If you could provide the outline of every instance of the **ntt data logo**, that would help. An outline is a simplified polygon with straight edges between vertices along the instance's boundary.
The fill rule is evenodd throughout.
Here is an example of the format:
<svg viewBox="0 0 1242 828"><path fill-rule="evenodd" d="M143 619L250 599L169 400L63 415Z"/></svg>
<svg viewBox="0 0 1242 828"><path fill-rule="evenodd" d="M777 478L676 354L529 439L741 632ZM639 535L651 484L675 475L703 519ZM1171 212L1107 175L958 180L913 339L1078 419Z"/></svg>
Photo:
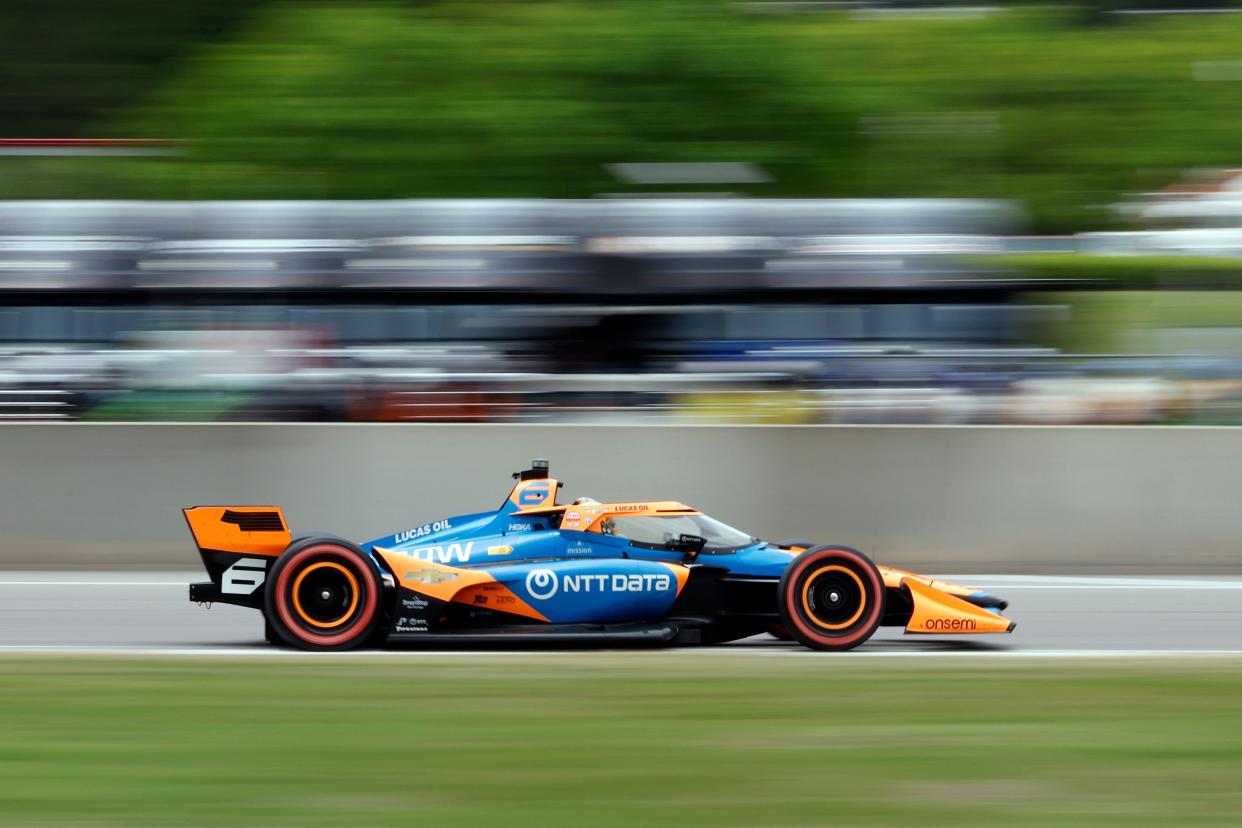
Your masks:
<svg viewBox="0 0 1242 828"><path fill-rule="evenodd" d="M556 574L550 568L533 569L526 577L525 585L528 593L535 599L544 600L551 598L557 593L559 584Z"/></svg>

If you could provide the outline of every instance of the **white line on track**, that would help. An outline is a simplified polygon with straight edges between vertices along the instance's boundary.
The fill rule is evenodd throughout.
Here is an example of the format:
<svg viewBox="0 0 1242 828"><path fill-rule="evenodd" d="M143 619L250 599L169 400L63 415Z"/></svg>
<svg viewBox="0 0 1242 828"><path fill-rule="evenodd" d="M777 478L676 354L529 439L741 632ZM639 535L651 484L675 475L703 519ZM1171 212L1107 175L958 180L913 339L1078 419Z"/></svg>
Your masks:
<svg viewBox="0 0 1242 828"><path fill-rule="evenodd" d="M96 588L119 587L186 587L190 582L189 580L181 581L73 581L48 580L0 580L0 586L18 586L91 587Z"/></svg>
<svg viewBox="0 0 1242 828"><path fill-rule="evenodd" d="M97 588L113 586L155 586L164 587L177 586L182 587L189 586L190 581L0 581L0 586L87 586Z"/></svg>
<svg viewBox="0 0 1242 828"><path fill-rule="evenodd" d="M589 651L588 656L636 654L661 655L672 658L690 654L702 657L734 655L823 659L895 658L902 659L955 658L973 659L980 658L1056 658L1242 658L1242 650L1111 649L1089 650L1048 649L1042 650L1001 650L871 651L864 649L847 653L821 653L799 648L746 648L725 646L718 647L678 647L659 649L602 650ZM237 648L141 647L54 645L0 645L0 654L133 656L226 657L338 659L401 658L411 659L476 657L481 658L544 657L571 660L583 653L571 652L516 650L373 650L317 653L270 647Z"/></svg>

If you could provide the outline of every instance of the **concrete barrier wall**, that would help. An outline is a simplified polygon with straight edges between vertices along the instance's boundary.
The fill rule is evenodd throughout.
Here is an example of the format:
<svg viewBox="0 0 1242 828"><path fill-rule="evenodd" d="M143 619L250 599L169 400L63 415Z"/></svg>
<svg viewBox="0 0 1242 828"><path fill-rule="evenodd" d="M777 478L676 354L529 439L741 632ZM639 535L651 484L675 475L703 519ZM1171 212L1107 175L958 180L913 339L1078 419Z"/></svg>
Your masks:
<svg viewBox="0 0 1242 828"><path fill-rule="evenodd" d="M882 562L940 572L1242 572L1242 429L1208 428L481 426L435 425L157 425L7 424L0 427L0 567L191 567L198 563L179 509L194 504L281 504L293 528L321 529L364 540L445 516L497 506L511 486L509 475L537 456L549 458L568 498L683 500L752 533L772 539L800 536L855 545Z"/></svg>

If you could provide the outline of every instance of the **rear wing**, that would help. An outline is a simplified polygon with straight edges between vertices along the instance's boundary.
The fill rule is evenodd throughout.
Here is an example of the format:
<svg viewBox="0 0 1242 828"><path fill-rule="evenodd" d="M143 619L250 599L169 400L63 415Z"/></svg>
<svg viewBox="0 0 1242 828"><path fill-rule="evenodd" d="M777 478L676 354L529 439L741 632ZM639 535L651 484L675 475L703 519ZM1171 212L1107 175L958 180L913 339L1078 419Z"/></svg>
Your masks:
<svg viewBox="0 0 1242 828"><path fill-rule="evenodd" d="M198 506L182 510L196 545L201 553L218 552L278 557L291 542L291 535L279 506Z"/></svg>
<svg viewBox="0 0 1242 828"><path fill-rule="evenodd" d="M190 584L190 597L192 601L209 603L217 601L258 608L262 607L264 594L263 587L274 562L291 543L291 535L279 506L198 506L182 510L206 570L211 580L207 583Z"/></svg>

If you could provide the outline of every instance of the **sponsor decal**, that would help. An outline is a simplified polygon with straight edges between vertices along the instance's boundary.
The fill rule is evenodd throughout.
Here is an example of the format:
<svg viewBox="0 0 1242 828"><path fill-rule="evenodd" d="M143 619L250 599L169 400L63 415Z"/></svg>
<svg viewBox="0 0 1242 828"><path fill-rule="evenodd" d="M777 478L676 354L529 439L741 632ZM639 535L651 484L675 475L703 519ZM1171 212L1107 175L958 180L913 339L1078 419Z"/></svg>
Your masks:
<svg viewBox="0 0 1242 828"><path fill-rule="evenodd" d="M579 512L573 511L567 511L565 514L565 518L571 521L575 521L579 520L581 516Z"/></svg>
<svg viewBox="0 0 1242 828"><path fill-rule="evenodd" d="M492 598L494 603L501 606L508 605L516 605L516 597L511 595L499 595Z"/></svg>
<svg viewBox="0 0 1242 828"><path fill-rule="evenodd" d="M976 621L973 619L927 619L924 623L925 629L930 630L957 631L972 631L976 630Z"/></svg>
<svg viewBox="0 0 1242 828"><path fill-rule="evenodd" d="M422 525L424 526L399 532L394 535L394 543L398 544L413 540L435 533L447 530L452 527L451 521L445 520Z"/></svg>
<svg viewBox="0 0 1242 828"><path fill-rule="evenodd" d="M510 523L505 531L510 532L527 532L532 531L532 523Z"/></svg>
<svg viewBox="0 0 1242 828"><path fill-rule="evenodd" d="M645 504L632 504L628 505L623 505L616 507L614 511L618 513L629 512L636 512L647 511L649 507Z"/></svg>
<svg viewBox="0 0 1242 828"><path fill-rule="evenodd" d="M484 605L488 603L488 596L479 592L474 595L473 602L475 604Z"/></svg>
<svg viewBox="0 0 1242 828"><path fill-rule="evenodd" d="M419 547L401 551L407 556L426 561L445 564L456 562L464 563L469 561L473 545L473 540L464 544L452 543L445 546L435 546Z"/></svg>
<svg viewBox="0 0 1242 828"><path fill-rule="evenodd" d="M570 544L566 549L566 555L591 555L594 551L591 546L581 543Z"/></svg>
<svg viewBox="0 0 1242 828"><path fill-rule="evenodd" d="M502 545L498 546L492 546L487 548L487 554L490 556L502 556L510 554L513 550L512 546L506 545Z"/></svg>
<svg viewBox="0 0 1242 828"><path fill-rule="evenodd" d="M549 495L549 484L547 481L530 484L519 493L517 503L522 506L533 506L542 503Z"/></svg>
<svg viewBox="0 0 1242 828"><path fill-rule="evenodd" d="M428 628L426 619L418 618L399 617L394 628L397 632L423 633L428 632Z"/></svg>
<svg viewBox="0 0 1242 828"><path fill-rule="evenodd" d="M239 559L222 574L221 590L223 594L246 595L252 594L264 583L266 575L266 559L249 557Z"/></svg>
<svg viewBox="0 0 1242 828"><path fill-rule="evenodd" d="M558 580L556 573L549 569L531 570L526 579L526 588L532 597L538 600L547 600L559 592L574 593L664 592L672 589L672 577L666 574L593 574L565 574Z"/></svg>
<svg viewBox="0 0 1242 828"><path fill-rule="evenodd" d="M459 575L455 572L447 571L436 569L424 569L418 570L407 571L401 580L408 582L416 582L428 584L434 584L456 580Z"/></svg>
<svg viewBox="0 0 1242 828"><path fill-rule="evenodd" d="M427 608L430 602L421 596L416 596L409 598L403 598L401 603L404 608L411 610L419 610Z"/></svg>
<svg viewBox="0 0 1242 828"><path fill-rule="evenodd" d="M526 590L534 599L543 600L551 598L557 593L559 586L556 573L549 569L542 568L529 571L525 581Z"/></svg>
<svg viewBox="0 0 1242 828"><path fill-rule="evenodd" d="M562 586L565 592L630 592L667 591L671 585L671 576L666 574L603 574L564 575Z"/></svg>

